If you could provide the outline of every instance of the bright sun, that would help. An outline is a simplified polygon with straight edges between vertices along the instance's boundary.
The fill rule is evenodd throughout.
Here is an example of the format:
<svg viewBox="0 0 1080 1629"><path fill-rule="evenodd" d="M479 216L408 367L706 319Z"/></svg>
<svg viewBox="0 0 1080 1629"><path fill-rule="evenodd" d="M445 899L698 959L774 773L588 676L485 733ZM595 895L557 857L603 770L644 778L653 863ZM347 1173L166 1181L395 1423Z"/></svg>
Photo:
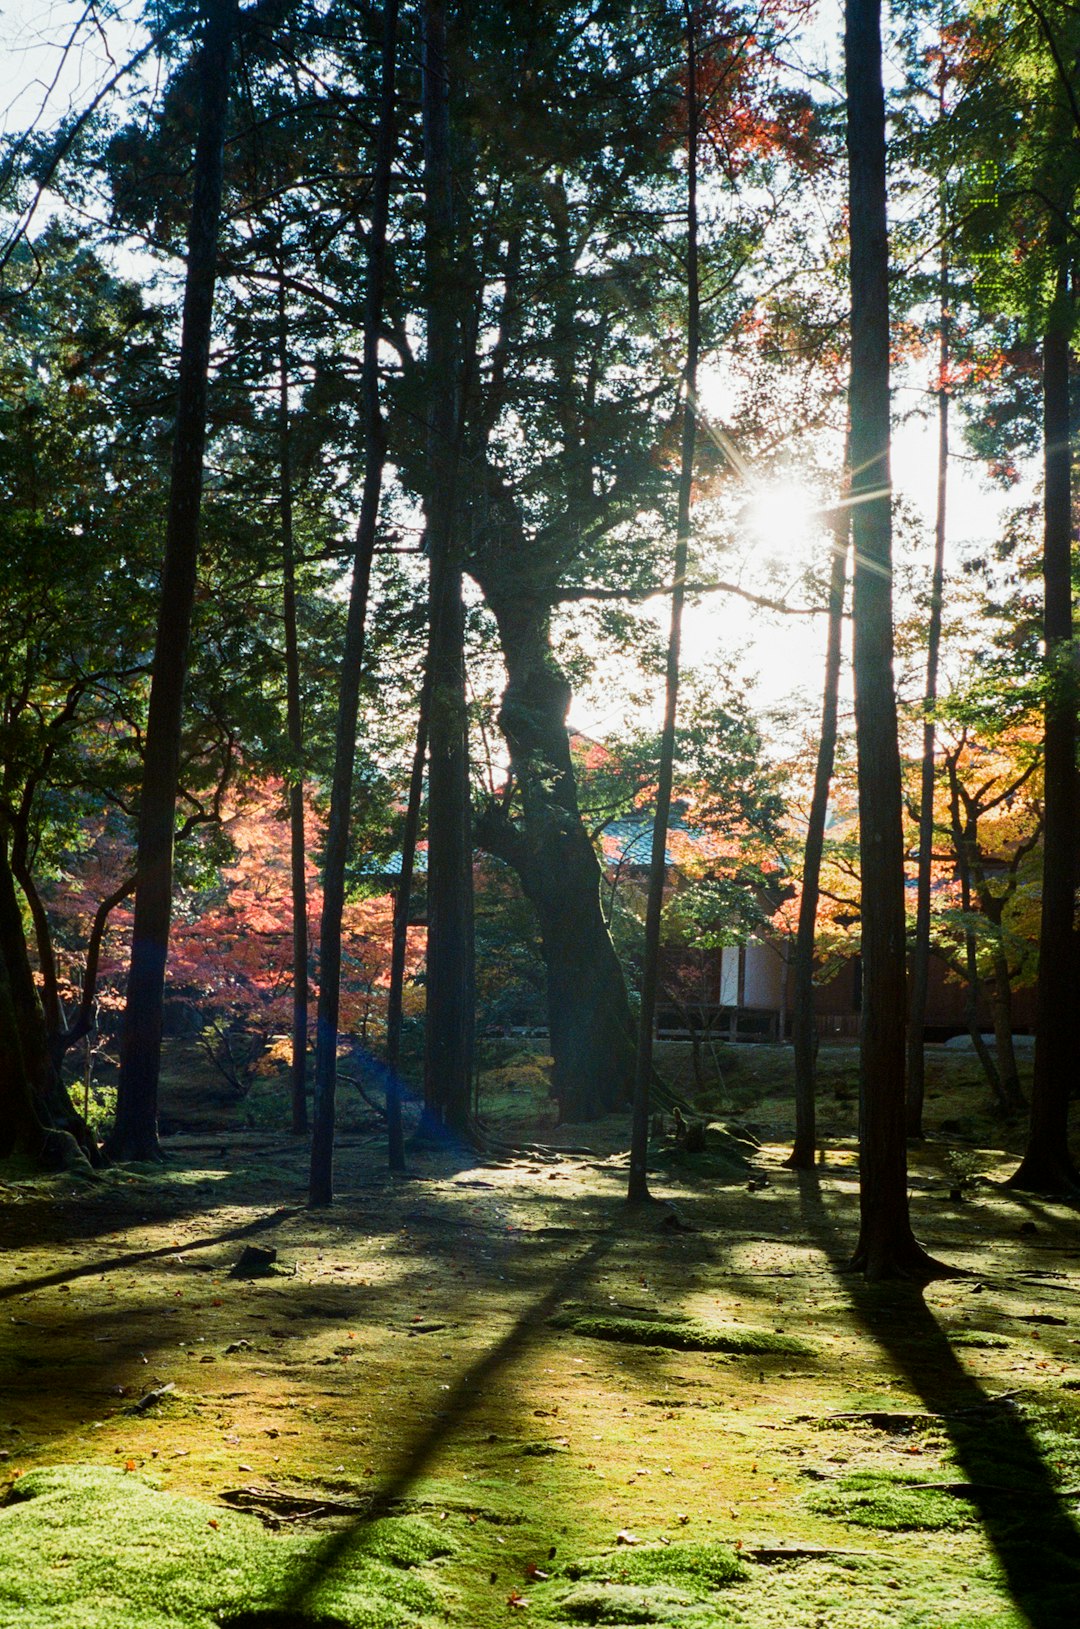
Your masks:
<svg viewBox="0 0 1080 1629"><path fill-rule="evenodd" d="M743 511L743 525L750 540L771 555L790 554L810 547L820 534L823 518L816 498L806 487L793 480L782 480L763 484L752 493Z"/></svg>

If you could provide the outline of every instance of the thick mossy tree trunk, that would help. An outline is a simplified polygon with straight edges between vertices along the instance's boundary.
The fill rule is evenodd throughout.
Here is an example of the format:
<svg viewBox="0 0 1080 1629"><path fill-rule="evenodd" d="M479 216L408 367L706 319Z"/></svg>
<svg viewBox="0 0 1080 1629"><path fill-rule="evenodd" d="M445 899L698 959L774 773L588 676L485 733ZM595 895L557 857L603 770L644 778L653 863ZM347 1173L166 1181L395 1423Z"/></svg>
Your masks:
<svg viewBox="0 0 1080 1629"><path fill-rule="evenodd" d="M794 956L793 1037L796 1132L788 1166L795 1169L812 1169L816 1158L816 1123L815 1084L817 1039L813 980L820 884L829 795L835 760L844 599L851 527L849 506L841 504L831 516L831 556L828 601L828 623L820 732L814 782L804 852L802 888ZM846 448L843 492L848 491Z"/></svg>
<svg viewBox="0 0 1080 1629"><path fill-rule="evenodd" d="M854 555L854 666L860 834L862 946L864 977L860 1064L860 1234L852 1264L871 1278L932 1275L935 1266L913 1237L908 1209L905 1122L906 949L901 777L893 669L888 260L884 91L882 80L880 0L846 0L845 25L851 305L851 370L850 393L852 526Z"/></svg>
<svg viewBox="0 0 1080 1629"><path fill-rule="evenodd" d="M579 811L567 726L571 690L550 649L547 611L518 602L504 605L489 591L486 596L496 616L509 677L500 712L500 725L508 745L512 774L520 794L520 814L512 821L503 806L492 804L478 818L478 839L485 848L512 865L537 916L545 964L554 1092L563 1121L589 1120L630 1103L634 1084L635 1030L622 971L601 910L601 869Z"/></svg>
<svg viewBox="0 0 1080 1629"><path fill-rule="evenodd" d="M1043 341L1044 439L1044 627L1048 679L1044 718L1044 841L1035 1050L1029 1138L1025 1154L1009 1185L1023 1191L1065 1194L1080 1188L1080 1178L1068 1148L1069 1097L1077 1082L1079 1041L1076 1017L1077 950L1075 930L1077 788L1076 783L1077 696L1072 599L1071 435L1069 393L1068 299L1061 276L1056 316Z"/></svg>
<svg viewBox="0 0 1080 1629"><path fill-rule="evenodd" d="M116 1119L107 1144L111 1157L123 1159L158 1159L157 1108L165 973L172 905L174 829L189 641L195 593L206 424L207 389L223 176L223 152L229 92L229 65L237 14L236 0L206 0L203 43L199 63L200 105L182 323L178 389L161 599L145 740L145 756L139 812L136 896L131 957L121 1048L121 1066Z"/></svg>
<svg viewBox="0 0 1080 1629"><path fill-rule="evenodd" d="M18 1150L47 1170L98 1159L97 1149L85 1124L72 1105L58 1069L50 1055L49 1038L28 955L20 910L4 838L0 835L0 1158Z"/></svg>

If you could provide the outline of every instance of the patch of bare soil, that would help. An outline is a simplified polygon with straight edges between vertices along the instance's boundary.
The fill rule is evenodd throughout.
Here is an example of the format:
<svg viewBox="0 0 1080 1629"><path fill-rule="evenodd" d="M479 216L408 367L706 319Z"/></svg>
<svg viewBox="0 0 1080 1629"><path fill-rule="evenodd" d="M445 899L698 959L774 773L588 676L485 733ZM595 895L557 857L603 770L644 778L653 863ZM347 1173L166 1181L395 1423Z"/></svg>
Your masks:
<svg viewBox="0 0 1080 1629"><path fill-rule="evenodd" d="M342 1137L332 1209L305 1209L306 1146L281 1135L233 1129L170 1138L165 1170L115 1169L96 1182L0 1176L0 1489L36 1466L78 1462L152 1471L162 1486L259 1513L271 1529L353 1530L379 1512L418 1509L447 1531L450 1554L437 1564L446 1622L481 1629L518 1615L548 1622L804 1625L1066 1625L1063 1601L1080 1599L1080 1259L1074 1211L1002 1190L1008 1155L985 1142L958 1198L941 1140L911 1154L915 1230L934 1254L966 1271L929 1287L867 1286L843 1271L857 1223L855 1148L840 1140L810 1175L785 1170L779 1067L752 1087L743 1061L740 1104L764 1143L749 1170L702 1166L664 1142L653 1184L660 1205L626 1210L626 1122L562 1129L563 1152L488 1160L460 1148L413 1150L408 1178L389 1176L379 1133ZM720 1547L744 1565L730 1584L675 1585L646 1554L717 1555ZM734 1350L687 1350L649 1334L690 1321L731 1338Z"/></svg>

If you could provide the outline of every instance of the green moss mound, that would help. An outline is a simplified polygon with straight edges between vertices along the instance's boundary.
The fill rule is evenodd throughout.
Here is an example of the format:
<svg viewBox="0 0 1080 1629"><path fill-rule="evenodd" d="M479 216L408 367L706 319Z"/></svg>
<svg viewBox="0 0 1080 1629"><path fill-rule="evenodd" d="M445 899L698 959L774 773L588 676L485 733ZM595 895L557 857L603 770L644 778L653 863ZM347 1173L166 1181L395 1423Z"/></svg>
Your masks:
<svg viewBox="0 0 1080 1629"><path fill-rule="evenodd" d="M0 1516L0 1624L18 1624L23 1629L250 1629L401 1629L420 1620L442 1621L437 1590L415 1570L448 1550L431 1526L418 1517L388 1518L333 1537L268 1533L254 1517L227 1511L196 1499L159 1491L141 1476L107 1467L74 1464L30 1472L15 1483Z"/></svg>
<svg viewBox="0 0 1080 1629"><path fill-rule="evenodd" d="M559 1592L550 1602L559 1623L572 1624L626 1626L642 1624L676 1624L685 1619L696 1603L682 1591L663 1588L649 1590L617 1584L586 1584Z"/></svg>
<svg viewBox="0 0 1080 1629"><path fill-rule="evenodd" d="M972 1526L976 1520L973 1503L965 1497L917 1485L920 1479L917 1475L882 1471L864 1471L850 1474L811 1496L807 1503L816 1513L842 1520L850 1524L885 1531L958 1531Z"/></svg>
<svg viewBox="0 0 1080 1629"><path fill-rule="evenodd" d="M683 1543L669 1545L626 1548L591 1559L574 1567L573 1572L580 1579L610 1579L623 1584L643 1586L661 1583L679 1586L701 1599L719 1588L747 1577L747 1569L730 1546L706 1543Z"/></svg>
<svg viewBox="0 0 1080 1629"><path fill-rule="evenodd" d="M529 1593L537 1615L562 1623L606 1625L663 1624L697 1624L701 1619L697 1609L720 1589L748 1578L748 1570L729 1546L702 1543L623 1548L567 1566L563 1576Z"/></svg>
<svg viewBox="0 0 1080 1629"><path fill-rule="evenodd" d="M720 1329L692 1319L655 1319L619 1316L605 1313L585 1313L565 1312L552 1319L553 1325L595 1339L688 1351L709 1351L748 1355L774 1354L808 1356L814 1349L802 1340L777 1332L736 1328Z"/></svg>
<svg viewBox="0 0 1080 1629"><path fill-rule="evenodd" d="M949 1331L946 1336L953 1347L965 1349L988 1350L1005 1350L1010 1344L1007 1338L991 1334L975 1331Z"/></svg>

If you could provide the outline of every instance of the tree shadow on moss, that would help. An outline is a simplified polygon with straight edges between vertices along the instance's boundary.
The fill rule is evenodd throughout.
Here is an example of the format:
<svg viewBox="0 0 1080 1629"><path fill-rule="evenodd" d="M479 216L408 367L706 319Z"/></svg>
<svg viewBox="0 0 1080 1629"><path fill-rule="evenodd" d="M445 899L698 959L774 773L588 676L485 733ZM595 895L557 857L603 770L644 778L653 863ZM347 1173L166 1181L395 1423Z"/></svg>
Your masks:
<svg viewBox="0 0 1080 1629"><path fill-rule="evenodd" d="M416 1430L361 1517L326 1539L310 1563L297 1577L288 1595L274 1607L282 1624L308 1622L304 1615L334 1568L363 1548L373 1524L393 1512L442 1447L450 1431L483 1400L486 1386L525 1349L531 1340L543 1333L546 1323L570 1292L586 1280L614 1242L614 1234L598 1238L554 1279L548 1289L517 1318L510 1329L458 1378L446 1394L438 1419L428 1427Z"/></svg>
<svg viewBox="0 0 1080 1629"><path fill-rule="evenodd" d="M297 1207L281 1207L248 1222L201 1238L178 1241L156 1248L99 1257L34 1278L21 1279L0 1287L0 1300L24 1296L40 1290L70 1284L84 1278L99 1278L111 1272L127 1271L151 1261L184 1256L222 1244L248 1238L276 1227L286 1220L303 1212Z"/></svg>
<svg viewBox="0 0 1080 1629"><path fill-rule="evenodd" d="M809 1231L836 1267L855 1318L931 1412L939 1416L968 1485L967 1495L1000 1565L1007 1589L1034 1629L1057 1629L1074 1620L1076 1599L1080 1598L1080 1530L1061 1496L1028 1421L1010 1397L993 1397L963 1368L917 1286L898 1282L871 1284L844 1269L815 1171L798 1173L803 1216Z"/></svg>

